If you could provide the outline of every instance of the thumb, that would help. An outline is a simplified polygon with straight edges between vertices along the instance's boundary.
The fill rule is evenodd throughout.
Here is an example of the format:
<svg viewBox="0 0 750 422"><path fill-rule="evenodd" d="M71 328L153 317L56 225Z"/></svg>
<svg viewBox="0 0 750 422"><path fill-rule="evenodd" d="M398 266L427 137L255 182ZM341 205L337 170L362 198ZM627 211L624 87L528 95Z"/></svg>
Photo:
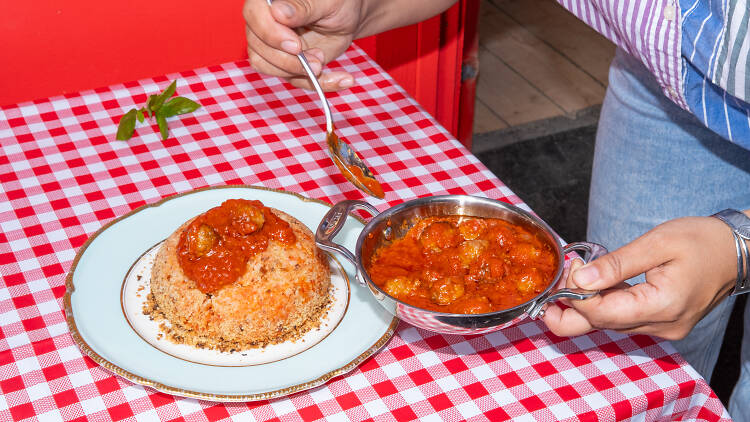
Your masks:
<svg viewBox="0 0 750 422"><path fill-rule="evenodd" d="M306 0L274 0L271 5L271 14L279 23L292 28L298 28L315 22L323 18L326 14L322 7L317 3Z"/></svg>
<svg viewBox="0 0 750 422"><path fill-rule="evenodd" d="M661 247L655 247L655 237L649 232L630 243L591 262L573 271L572 276L573 281L578 287L594 290L601 290L613 287L626 280L641 274L670 260L669 248L662 244Z"/></svg>

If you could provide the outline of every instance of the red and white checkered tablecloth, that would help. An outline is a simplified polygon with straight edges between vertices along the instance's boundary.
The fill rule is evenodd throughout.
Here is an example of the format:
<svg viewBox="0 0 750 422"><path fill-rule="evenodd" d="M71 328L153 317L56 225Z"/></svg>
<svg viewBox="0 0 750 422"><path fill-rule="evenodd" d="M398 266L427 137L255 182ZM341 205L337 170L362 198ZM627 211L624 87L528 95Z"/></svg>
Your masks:
<svg viewBox="0 0 750 422"><path fill-rule="evenodd" d="M124 380L96 364L79 350L68 331L62 303L66 275L79 247L105 223L142 205L200 187L233 184L256 185L286 190L331 202L362 196L339 174L323 148L324 119L314 93L291 88L279 79L259 76L244 62L237 62L0 108L0 420L267 420L271 419L386 420L616 420L729 419L729 415L705 381L666 343L647 336L627 336L607 331L574 338L556 338L537 320L483 336L442 336L401 323L390 344L355 370L314 389L271 401L223 404L171 396ZM349 141L378 175L386 192L385 202L369 200L381 210L414 197L449 193L488 196L526 207L487 169L419 107L398 85L360 50L352 49L333 65L355 73L358 86L330 96L339 135ZM155 126L139 126L129 142L114 141L117 120L127 109L144 104L148 95L164 89L174 78L178 80L177 94L199 100L202 109L169 122L171 138L162 142Z"/></svg>

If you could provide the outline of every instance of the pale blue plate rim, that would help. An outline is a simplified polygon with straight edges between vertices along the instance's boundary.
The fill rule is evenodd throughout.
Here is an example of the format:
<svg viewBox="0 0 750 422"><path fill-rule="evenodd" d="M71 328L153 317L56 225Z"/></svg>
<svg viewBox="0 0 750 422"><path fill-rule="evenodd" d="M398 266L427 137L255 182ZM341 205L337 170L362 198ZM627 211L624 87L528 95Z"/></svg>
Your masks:
<svg viewBox="0 0 750 422"><path fill-rule="evenodd" d="M118 365L115 358L110 360L103 357L85 340L78 327L76 320L72 298L75 293L74 277L78 263L95 240L112 226L145 210L158 207L169 201L186 196L219 189L251 189L292 196L304 202L316 203L331 208L330 204L324 201L306 197L298 193L259 186L245 185L222 185L201 188L173 195L152 203L143 205L107 223L93 234L78 250L66 278L66 292L63 300L67 324L73 340L84 353L104 368L134 383L150 387L156 390L174 395L212 401L231 402L266 400L285 396L322 385L334 377L348 373L385 346L394 334L399 321L396 317L392 317L389 323L382 325L383 333L373 344L361 351L347 351L353 355L349 362L339 367L326 371L315 378L302 380L298 383L284 388L258 392L236 391L224 394L186 389L172 383L150 379L127 370ZM364 221L355 216L356 220L364 226Z"/></svg>

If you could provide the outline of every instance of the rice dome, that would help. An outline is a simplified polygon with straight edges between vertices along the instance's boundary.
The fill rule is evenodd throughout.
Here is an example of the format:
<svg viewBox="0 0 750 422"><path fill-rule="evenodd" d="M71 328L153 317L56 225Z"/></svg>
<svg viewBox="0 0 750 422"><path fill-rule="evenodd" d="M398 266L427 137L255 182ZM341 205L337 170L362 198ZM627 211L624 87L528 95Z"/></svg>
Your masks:
<svg viewBox="0 0 750 422"><path fill-rule="evenodd" d="M152 271L151 291L145 312L156 319L167 319L170 324L161 324L164 331L175 342L221 350L238 350L280 342L297 337L317 325L329 302L330 274L327 259L316 246L311 231L295 218L278 210L264 206L260 201L230 199L185 223L168 237L157 253Z"/></svg>

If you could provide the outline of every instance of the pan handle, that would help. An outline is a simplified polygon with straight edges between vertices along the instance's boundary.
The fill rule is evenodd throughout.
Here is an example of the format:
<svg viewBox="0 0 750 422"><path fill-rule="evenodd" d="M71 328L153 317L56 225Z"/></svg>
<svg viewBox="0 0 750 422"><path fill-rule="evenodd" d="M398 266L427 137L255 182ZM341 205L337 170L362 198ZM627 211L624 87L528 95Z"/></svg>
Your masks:
<svg viewBox="0 0 750 422"><path fill-rule="evenodd" d="M364 201L352 200L344 200L334 205L325 215L319 224L315 236L315 240L318 247L325 251L332 253L337 253L341 255L353 264L357 272L357 279L361 284L365 284L361 276L359 267L355 255L344 246L333 241L333 239L343 227L350 212L359 209L364 210L374 216L380 213L375 207Z"/></svg>
<svg viewBox="0 0 750 422"><path fill-rule="evenodd" d="M558 290L548 292L531 305L527 312L529 316L533 319L540 317L544 314L544 308L547 303L554 302L562 298L566 298L579 300L583 300L599 294L599 290L589 290L577 288L563 288ZM576 242L566 245L563 249L563 256L574 251L583 252L583 259L584 263L590 262L608 253L608 250L603 246L599 244L591 242Z"/></svg>

